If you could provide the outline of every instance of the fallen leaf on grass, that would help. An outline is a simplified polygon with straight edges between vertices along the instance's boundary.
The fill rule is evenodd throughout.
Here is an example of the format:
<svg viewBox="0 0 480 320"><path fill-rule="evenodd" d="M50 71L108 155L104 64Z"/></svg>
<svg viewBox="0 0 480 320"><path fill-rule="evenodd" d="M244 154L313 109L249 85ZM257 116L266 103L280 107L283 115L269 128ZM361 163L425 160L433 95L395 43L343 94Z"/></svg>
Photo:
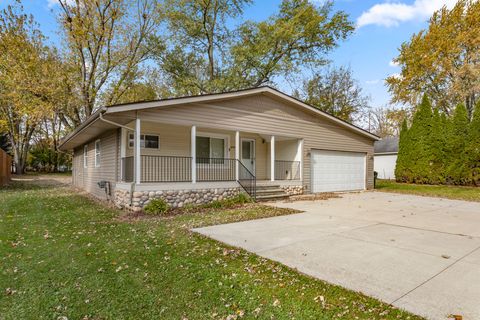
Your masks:
<svg viewBox="0 0 480 320"><path fill-rule="evenodd" d="M322 296L318 296L314 298L314 301L318 303L319 302L321 303L323 308L325 307L325 300L324 296L320 295Z"/></svg>

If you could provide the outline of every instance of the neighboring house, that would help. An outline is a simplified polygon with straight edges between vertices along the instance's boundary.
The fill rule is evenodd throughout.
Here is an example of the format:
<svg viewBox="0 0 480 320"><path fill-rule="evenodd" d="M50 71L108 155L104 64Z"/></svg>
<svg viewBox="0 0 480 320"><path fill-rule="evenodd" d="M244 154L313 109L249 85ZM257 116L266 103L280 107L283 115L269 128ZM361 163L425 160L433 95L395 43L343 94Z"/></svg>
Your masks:
<svg viewBox="0 0 480 320"><path fill-rule="evenodd" d="M376 141L374 146L375 154L375 161L374 169L378 174L378 179L395 179L395 168L397 159L399 138L397 137L386 137L379 141Z"/></svg>
<svg viewBox="0 0 480 320"><path fill-rule="evenodd" d="M189 203L198 204L235 195L243 190L258 199L290 194L371 189L373 185L373 144L379 137L269 87L261 87L233 92L124 104L101 108L74 131L62 140L60 150L73 150L73 184L99 197L107 197L119 206L139 211L151 197L162 197L175 207Z"/></svg>

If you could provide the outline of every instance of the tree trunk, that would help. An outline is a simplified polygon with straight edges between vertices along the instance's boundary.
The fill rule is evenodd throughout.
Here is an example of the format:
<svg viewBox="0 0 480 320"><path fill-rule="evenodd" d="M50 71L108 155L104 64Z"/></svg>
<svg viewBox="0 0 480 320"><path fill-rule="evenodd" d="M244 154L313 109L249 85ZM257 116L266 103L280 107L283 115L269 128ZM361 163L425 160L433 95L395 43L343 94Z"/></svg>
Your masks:
<svg viewBox="0 0 480 320"><path fill-rule="evenodd" d="M466 97L466 105L465 105L467 109L469 120L472 120L473 116L473 114L476 102L475 96L474 92Z"/></svg>
<svg viewBox="0 0 480 320"><path fill-rule="evenodd" d="M25 159L22 155L22 152L17 149L18 148L13 148L14 156L14 161L16 173L20 175L24 173L25 167Z"/></svg>

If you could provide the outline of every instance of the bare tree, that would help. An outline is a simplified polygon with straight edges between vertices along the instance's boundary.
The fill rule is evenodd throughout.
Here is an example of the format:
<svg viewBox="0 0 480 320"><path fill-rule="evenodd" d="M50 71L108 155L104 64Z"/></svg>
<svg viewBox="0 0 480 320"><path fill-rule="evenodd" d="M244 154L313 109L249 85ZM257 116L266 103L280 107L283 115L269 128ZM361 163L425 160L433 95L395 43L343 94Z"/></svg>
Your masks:
<svg viewBox="0 0 480 320"><path fill-rule="evenodd" d="M369 113L369 130L375 134L381 137L395 136L399 136L403 120L409 118L409 112L405 109L397 109L390 107L384 106L386 107L379 107L372 109Z"/></svg>
<svg viewBox="0 0 480 320"><path fill-rule="evenodd" d="M141 64L147 59L151 50L147 44L149 36L153 34L159 21L156 1L150 0L99 0L95 1L83 0L70 1L66 0L58 0L62 9L60 18L65 36L68 59L67 63L71 66L72 76L79 88L73 88L73 93L77 93L81 103L66 112L67 126L75 126L79 124L88 116L93 113L100 100L104 104L114 104L142 74Z"/></svg>
<svg viewBox="0 0 480 320"><path fill-rule="evenodd" d="M364 93L358 82L353 76L352 70L347 67L340 67L338 68L331 68L322 73L316 73L311 79L304 82L303 91L300 95L306 102L319 109L327 112L349 122L359 122L368 114L369 108L370 97Z"/></svg>

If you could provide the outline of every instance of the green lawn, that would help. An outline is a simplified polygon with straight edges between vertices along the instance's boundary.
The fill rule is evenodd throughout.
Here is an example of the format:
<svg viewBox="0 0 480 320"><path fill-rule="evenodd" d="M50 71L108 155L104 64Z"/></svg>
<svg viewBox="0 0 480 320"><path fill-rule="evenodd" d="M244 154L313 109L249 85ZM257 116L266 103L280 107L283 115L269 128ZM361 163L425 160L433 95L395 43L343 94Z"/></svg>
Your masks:
<svg viewBox="0 0 480 320"><path fill-rule="evenodd" d="M214 210L203 214L193 213L162 219L133 219L122 217L123 212L103 207L66 187L33 185L18 183L7 189L0 190L0 319L106 319L336 319L420 319L366 296L307 277L279 264L190 232L191 227L292 213L287 211L251 204L239 209Z"/></svg>
<svg viewBox="0 0 480 320"><path fill-rule="evenodd" d="M402 183L398 183L394 181L386 180L377 180L376 187L377 190L382 191L402 193L426 196L472 201L480 201L480 188L476 187L451 186L441 185L423 185Z"/></svg>

